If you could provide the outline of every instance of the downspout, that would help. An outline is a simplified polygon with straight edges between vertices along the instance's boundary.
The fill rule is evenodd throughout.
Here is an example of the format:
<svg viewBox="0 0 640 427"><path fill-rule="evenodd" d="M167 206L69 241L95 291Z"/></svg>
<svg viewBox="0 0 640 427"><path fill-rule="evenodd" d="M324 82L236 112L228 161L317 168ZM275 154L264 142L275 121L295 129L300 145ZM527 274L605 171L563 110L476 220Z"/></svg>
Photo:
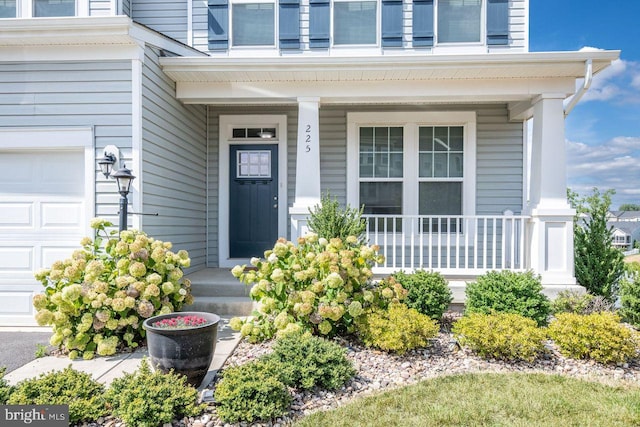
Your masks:
<svg viewBox="0 0 640 427"><path fill-rule="evenodd" d="M591 85L593 78L592 58L585 61L585 74L583 86L579 89L577 93L573 96L568 104L564 110L564 116L567 117L583 96Z"/></svg>

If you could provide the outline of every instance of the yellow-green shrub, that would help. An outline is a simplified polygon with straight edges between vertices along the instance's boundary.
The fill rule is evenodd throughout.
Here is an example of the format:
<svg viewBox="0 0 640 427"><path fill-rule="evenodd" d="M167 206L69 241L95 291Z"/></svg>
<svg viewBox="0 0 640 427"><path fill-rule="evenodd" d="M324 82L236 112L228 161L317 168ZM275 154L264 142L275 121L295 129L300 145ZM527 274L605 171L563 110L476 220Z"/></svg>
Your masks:
<svg viewBox="0 0 640 427"><path fill-rule="evenodd" d="M465 316L455 323L452 330L461 345L468 347L484 358L493 358L505 360L518 360L533 361L544 349L544 341L546 337L544 330L538 327L535 321L515 313L498 313L490 314L474 313Z"/></svg>
<svg viewBox="0 0 640 427"><path fill-rule="evenodd" d="M568 357L579 359L592 359L601 363L622 363L636 356L638 341L637 333L619 322L621 317L611 312L601 312L584 315L565 313L558 314L556 319L552 321L549 327L549 335L559 347L562 354Z"/></svg>
<svg viewBox="0 0 640 427"><path fill-rule="evenodd" d="M402 354L411 349L425 347L429 344L429 339L434 337L440 332L436 321L403 304L394 303L389 305L388 309L375 308L357 320L356 325L357 332L366 346L378 348L382 350L395 352Z"/></svg>

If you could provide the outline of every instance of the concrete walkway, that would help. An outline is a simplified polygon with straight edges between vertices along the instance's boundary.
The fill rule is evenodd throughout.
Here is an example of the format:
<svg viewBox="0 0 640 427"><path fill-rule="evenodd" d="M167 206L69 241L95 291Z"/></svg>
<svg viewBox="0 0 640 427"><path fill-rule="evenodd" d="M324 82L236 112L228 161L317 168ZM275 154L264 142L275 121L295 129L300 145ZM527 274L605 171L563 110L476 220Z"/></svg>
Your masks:
<svg viewBox="0 0 640 427"><path fill-rule="evenodd" d="M14 385L20 381L29 378L36 377L41 374L64 369L70 365L75 369L89 373L97 380L107 385L114 379L120 377L126 373L130 373L136 370L143 357L147 356L146 348L131 353L119 354L109 357L97 357L92 360L71 360L66 357L49 356L36 359L12 371L5 376L7 382ZM209 371L202 384L208 385L233 351L240 340L240 333L232 330L229 326L230 317L222 317L219 325L218 338L213 359Z"/></svg>

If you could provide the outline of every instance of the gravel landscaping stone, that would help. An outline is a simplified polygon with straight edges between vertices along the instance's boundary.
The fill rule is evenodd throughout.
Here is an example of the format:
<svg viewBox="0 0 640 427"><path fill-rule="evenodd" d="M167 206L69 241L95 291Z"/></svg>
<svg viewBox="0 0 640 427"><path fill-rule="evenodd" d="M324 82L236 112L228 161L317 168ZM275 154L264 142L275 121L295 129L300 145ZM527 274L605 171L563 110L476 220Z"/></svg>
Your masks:
<svg viewBox="0 0 640 427"><path fill-rule="evenodd" d="M546 346L547 353L533 362L507 362L499 360L485 360L460 347L449 332L442 331L429 348L413 350L401 356L367 348L357 342L339 338L335 341L344 346L358 373L340 389L335 391L317 390L294 390L291 411L286 416L267 422L229 424L222 421L216 416L215 405L210 405L208 412L200 417L173 421L173 427L249 427L284 427L301 417L320 410L329 410L351 402L357 398L416 383L423 380L440 376L467 373L496 372L501 373L514 372L559 374L613 385L625 382L640 385L640 360L619 365L608 366L585 360L566 359L550 341ZM223 367L242 365L270 352L273 342L251 344L242 340ZM113 425L113 419L106 418L104 424L91 423L85 425L89 427L108 425ZM214 391L216 379L207 388Z"/></svg>

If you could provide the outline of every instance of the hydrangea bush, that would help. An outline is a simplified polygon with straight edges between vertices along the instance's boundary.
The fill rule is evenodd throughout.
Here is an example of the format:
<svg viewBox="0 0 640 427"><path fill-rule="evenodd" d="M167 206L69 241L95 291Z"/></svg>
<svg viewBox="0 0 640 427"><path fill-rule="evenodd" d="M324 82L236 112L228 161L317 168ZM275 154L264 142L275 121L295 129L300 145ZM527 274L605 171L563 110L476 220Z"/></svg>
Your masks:
<svg viewBox="0 0 640 427"><path fill-rule="evenodd" d="M297 245L281 237L272 249L264 252L264 259L254 258L250 262L256 269L245 270L245 266L235 266L232 271L233 275L248 285L253 285L250 292L251 298L259 303L257 311L248 320L232 319L231 327L239 331L253 343L271 338L277 333L286 333L298 331L306 331L325 336L354 332L354 320L363 314L365 307L373 305L384 305L404 297L407 292L399 285L380 288L371 283L373 265L384 261L383 255L378 254L379 247L360 244L357 237L351 236L343 240L339 238L324 239L313 232L298 239Z"/></svg>
<svg viewBox="0 0 640 427"><path fill-rule="evenodd" d="M96 217L90 224L95 231L95 239L86 237L81 240L82 249L74 251L69 259L54 262L51 268L40 270L34 275L45 287L44 293L35 296L33 302L36 312L36 319L39 325L51 325L54 331L49 344L65 348L71 358L81 357L91 360L95 354L104 356L114 354L119 346L136 347L145 335L142 325L143 320L154 315L170 313L193 301L190 289L190 281L183 277L183 268L189 267L190 259L186 251L181 250L176 253L171 251L172 243L156 240L137 230L124 230L118 237L116 231L105 231L114 224Z"/></svg>

